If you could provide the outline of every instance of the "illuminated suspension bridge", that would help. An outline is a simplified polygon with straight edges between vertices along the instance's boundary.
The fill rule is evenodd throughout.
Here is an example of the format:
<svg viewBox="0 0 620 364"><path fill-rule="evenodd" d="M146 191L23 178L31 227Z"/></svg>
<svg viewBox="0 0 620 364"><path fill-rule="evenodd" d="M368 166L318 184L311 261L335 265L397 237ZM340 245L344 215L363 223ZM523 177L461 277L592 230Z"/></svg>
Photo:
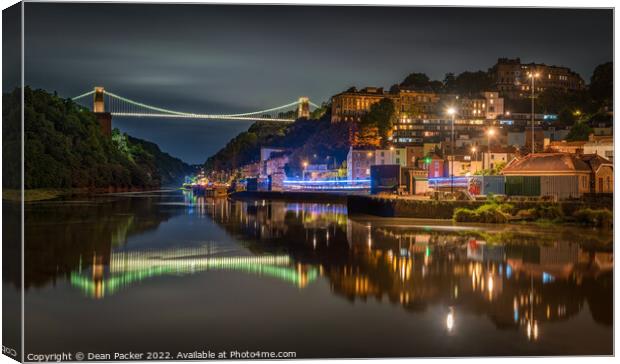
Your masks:
<svg viewBox="0 0 620 364"><path fill-rule="evenodd" d="M108 113L112 116L125 117L141 117L174 118L206 119L217 120L257 120L291 122L298 118L308 118L310 114L310 107L319 108L320 106L312 102L306 97L300 97L299 99L283 105L260 110L239 113L221 114L199 113L186 112L158 107L135 101L108 91L101 87L95 87L94 89L72 98L75 101L84 101L87 97L91 96L93 101L92 107L92 111L96 113Z"/></svg>

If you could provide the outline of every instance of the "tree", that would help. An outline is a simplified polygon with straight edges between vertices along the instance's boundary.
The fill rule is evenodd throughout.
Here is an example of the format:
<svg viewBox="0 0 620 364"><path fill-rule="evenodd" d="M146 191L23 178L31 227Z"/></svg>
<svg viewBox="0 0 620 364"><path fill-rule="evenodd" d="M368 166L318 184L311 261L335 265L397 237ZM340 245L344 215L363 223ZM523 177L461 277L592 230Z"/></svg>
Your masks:
<svg viewBox="0 0 620 364"><path fill-rule="evenodd" d="M589 125L585 122L578 122L573 125L568 134L566 138L567 141L584 141L588 140L589 136L592 132L592 130Z"/></svg>
<svg viewBox="0 0 620 364"><path fill-rule="evenodd" d="M496 163L493 168L489 168L477 171L473 174L478 175L499 175L501 172L505 167L507 163L505 162L499 162L501 163Z"/></svg>
<svg viewBox="0 0 620 364"><path fill-rule="evenodd" d="M430 87L430 79L426 74L422 73L411 73L401 82L400 86L404 88L421 89L425 89Z"/></svg>
<svg viewBox="0 0 620 364"><path fill-rule="evenodd" d="M590 81L589 91L591 96L595 101L595 102L601 106L612 106L613 102L613 62L607 62L596 67Z"/></svg>
<svg viewBox="0 0 620 364"><path fill-rule="evenodd" d="M327 103L323 102L321 106L310 112L310 119L314 120L318 120L328 113L331 115L331 103Z"/></svg>
<svg viewBox="0 0 620 364"><path fill-rule="evenodd" d="M455 91L456 87L456 78L454 74L455 73L446 73L443 82L445 91L451 93Z"/></svg>
<svg viewBox="0 0 620 364"><path fill-rule="evenodd" d="M454 79L452 92L454 92L463 95L472 95L491 90L494 86L494 79L489 73L482 71L473 72L467 71L460 74Z"/></svg>
<svg viewBox="0 0 620 364"><path fill-rule="evenodd" d="M376 127L378 134L381 139L381 144L385 146L390 136L396 117L395 106L393 101L388 98L383 98L378 102L373 104L370 108L369 112L365 114L361 121L361 125L363 128Z"/></svg>
<svg viewBox="0 0 620 364"><path fill-rule="evenodd" d="M594 106L588 92L584 91L572 90L567 91L555 88L548 88L536 96L536 102L535 104L536 112L552 114L559 114L565 111L585 113L594 112L598 107Z"/></svg>
<svg viewBox="0 0 620 364"><path fill-rule="evenodd" d="M568 109L565 109L559 113L558 116L558 121L561 126L570 126L574 125L577 120L575 114Z"/></svg>

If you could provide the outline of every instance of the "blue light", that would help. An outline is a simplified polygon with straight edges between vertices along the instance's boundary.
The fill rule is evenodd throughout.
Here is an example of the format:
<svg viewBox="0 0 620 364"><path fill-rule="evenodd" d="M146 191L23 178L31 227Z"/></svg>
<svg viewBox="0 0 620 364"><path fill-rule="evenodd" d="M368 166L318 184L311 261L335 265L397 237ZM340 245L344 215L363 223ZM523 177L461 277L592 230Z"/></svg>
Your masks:
<svg viewBox="0 0 620 364"><path fill-rule="evenodd" d="M450 177L436 177L428 179L429 186L433 187L442 186L452 185L459 186L468 186L468 177L464 176L456 176L452 178Z"/></svg>
<svg viewBox="0 0 620 364"><path fill-rule="evenodd" d="M370 183L370 179L350 180L346 179L348 180L284 180L283 183L288 184L337 184L358 183Z"/></svg>
<svg viewBox="0 0 620 364"><path fill-rule="evenodd" d="M510 278L512 274L512 268L508 263L506 266L506 278Z"/></svg>
<svg viewBox="0 0 620 364"><path fill-rule="evenodd" d="M456 182L465 182L465 184L468 180L468 177L464 176L456 176L452 177L438 177L430 178L428 179L429 183L438 183L451 182L453 178L455 183Z"/></svg>
<svg viewBox="0 0 620 364"><path fill-rule="evenodd" d="M550 283L554 281L555 279L555 277L545 272L543 272L542 276L542 280L543 284Z"/></svg>

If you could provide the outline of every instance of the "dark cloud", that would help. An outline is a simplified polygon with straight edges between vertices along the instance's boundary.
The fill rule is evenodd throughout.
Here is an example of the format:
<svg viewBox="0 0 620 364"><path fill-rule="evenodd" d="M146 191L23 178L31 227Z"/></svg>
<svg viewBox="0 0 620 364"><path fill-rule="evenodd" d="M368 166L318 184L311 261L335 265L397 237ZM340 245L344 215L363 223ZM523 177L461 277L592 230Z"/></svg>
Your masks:
<svg viewBox="0 0 620 364"><path fill-rule="evenodd" d="M169 108L198 112L240 112L284 104L305 94L317 103L350 86L379 85L388 86L399 81L411 71L424 72L440 80L446 72L486 69L492 66L498 57L518 57L527 62L533 61L570 66L588 80L595 65L612 59L612 10L445 8L262 6L26 3L26 82L30 85L56 91L65 96L77 95L97 85L136 100ZM248 124L211 121L165 120L116 120L114 125L158 143L167 151L191 162L202 162Z"/></svg>

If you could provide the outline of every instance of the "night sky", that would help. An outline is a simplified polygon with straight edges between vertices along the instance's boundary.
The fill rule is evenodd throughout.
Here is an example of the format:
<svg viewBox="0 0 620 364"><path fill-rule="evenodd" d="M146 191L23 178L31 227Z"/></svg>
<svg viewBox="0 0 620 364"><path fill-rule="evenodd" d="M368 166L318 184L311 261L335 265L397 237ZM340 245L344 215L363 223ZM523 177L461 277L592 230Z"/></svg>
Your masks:
<svg viewBox="0 0 620 364"><path fill-rule="evenodd" d="M441 81L447 72L486 70L500 57L520 57L523 62L536 62L568 66L588 81L595 66L613 59L613 23L611 10L508 9L460 8L337 7L109 4L47 4L27 3L25 24L26 84L58 93L66 97L76 96L99 84L112 92L144 103L182 111L206 113L237 113L281 105L306 95L317 104L351 86L386 86L400 82L409 72L423 72ZM190 163L201 163L239 132L248 128L251 122L159 119L114 119L114 126L134 136L158 143L163 150Z"/></svg>

